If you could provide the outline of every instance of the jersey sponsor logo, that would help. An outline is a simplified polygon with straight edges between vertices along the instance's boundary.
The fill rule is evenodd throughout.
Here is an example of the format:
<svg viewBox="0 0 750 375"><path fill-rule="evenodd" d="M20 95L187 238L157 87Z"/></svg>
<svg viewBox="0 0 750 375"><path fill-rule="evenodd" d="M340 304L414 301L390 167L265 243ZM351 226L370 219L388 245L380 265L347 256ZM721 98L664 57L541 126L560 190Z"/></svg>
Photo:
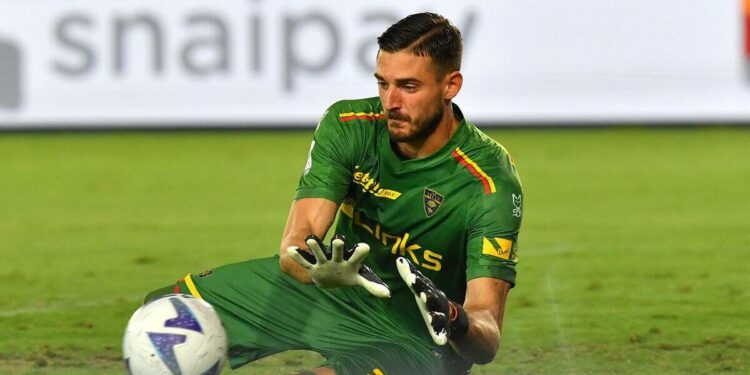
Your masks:
<svg viewBox="0 0 750 375"><path fill-rule="evenodd" d="M497 237L490 239L484 236L483 241L483 247L482 252L483 254L498 258L507 260L510 259L511 252L513 245L513 241L508 239Z"/></svg>
<svg viewBox="0 0 750 375"><path fill-rule="evenodd" d="M359 171L359 166L355 166L355 172L353 175L353 182L362 187L362 191L373 195L377 197L386 198L392 200L398 199L402 193L394 190L381 188L379 182L370 176L370 174L365 172Z"/></svg>
<svg viewBox="0 0 750 375"><path fill-rule="evenodd" d="M443 202L444 200L444 196L437 192L428 188L425 188L423 197L424 209L425 213L428 218L432 217L437 211Z"/></svg>
<svg viewBox="0 0 750 375"><path fill-rule="evenodd" d="M517 194L512 194L512 200L514 207L513 212L513 216L516 217L520 218L522 215L522 196L521 194L515 195Z"/></svg>
<svg viewBox="0 0 750 375"><path fill-rule="evenodd" d="M496 192L496 188L493 179L483 171L483 169L464 153L458 146L451 154L458 162L461 165L471 172L483 185L485 194L489 195Z"/></svg>
<svg viewBox="0 0 750 375"><path fill-rule="evenodd" d="M391 254L405 257L408 256L414 264L433 271L440 271L442 268L443 255L429 249L426 249L412 240L411 235L407 232L401 235L395 235L385 232L380 223L369 220L360 212L355 210L351 202L345 201L341 206L341 212L352 219L354 225L366 231L385 246L391 245Z"/></svg>

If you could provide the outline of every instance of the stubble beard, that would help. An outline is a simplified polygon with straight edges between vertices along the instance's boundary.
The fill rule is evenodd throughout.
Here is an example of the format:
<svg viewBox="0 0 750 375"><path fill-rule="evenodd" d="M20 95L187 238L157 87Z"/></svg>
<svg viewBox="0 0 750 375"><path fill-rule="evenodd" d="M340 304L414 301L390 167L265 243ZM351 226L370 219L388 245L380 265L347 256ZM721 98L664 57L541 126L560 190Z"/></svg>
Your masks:
<svg viewBox="0 0 750 375"><path fill-rule="evenodd" d="M415 131L409 134L395 134L389 129L389 137L392 142L405 143L421 142L427 139L435 132L443 117L444 113L444 109L442 105L438 105L436 110L433 115L420 122L413 124ZM409 121L408 119L396 113L388 113L388 119L403 120Z"/></svg>

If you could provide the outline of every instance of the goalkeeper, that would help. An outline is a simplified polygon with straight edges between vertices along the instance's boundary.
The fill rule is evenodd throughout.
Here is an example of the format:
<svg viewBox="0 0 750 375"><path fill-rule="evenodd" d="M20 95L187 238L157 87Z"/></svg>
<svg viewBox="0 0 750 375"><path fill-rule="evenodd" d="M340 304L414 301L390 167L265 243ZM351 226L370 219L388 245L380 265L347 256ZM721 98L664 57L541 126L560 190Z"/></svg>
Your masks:
<svg viewBox="0 0 750 375"><path fill-rule="evenodd" d="M494 360L499 348L506 296L515 283L516 247L522 212L522 190L513 162L505 149L468 122L453 100L462 88L461 60L462 42L460 31L441 16L429 12L407 16L390 27L379 37L375 76L380 97L341 101L330 106L318 124L284 232L279 256L227 265L209 272L189 275L175 285L148 294L148 300L173 291L202 297L216 308L228 332L230 364L234 368L272 354L288 350L313 350L326 357L326 362L308 374L466 374L474 363L484 364ZM331 242L322 242L338 215Z"/></svg>

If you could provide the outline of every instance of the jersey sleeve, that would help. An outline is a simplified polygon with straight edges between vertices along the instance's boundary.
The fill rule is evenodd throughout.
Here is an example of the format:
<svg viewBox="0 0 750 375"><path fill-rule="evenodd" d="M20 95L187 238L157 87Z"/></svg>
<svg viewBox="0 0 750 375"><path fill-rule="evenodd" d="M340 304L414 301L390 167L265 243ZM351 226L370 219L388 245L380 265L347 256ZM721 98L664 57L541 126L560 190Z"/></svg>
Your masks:
<svg viewBox="0 0 750 375"><path fill-rule="evenodd" d="M334 104L325 113L318 124L311 143L304 171L299 181L294 200L304 198L324 198L340 204L346 194L352 175L354 155L351 137L347 134L339 117L339 112Z"/></svg>
<svg viewBox="0 0 750 375"><path fill-rule="evenodd" d="M523 199L522 188L513 164L506 152L499 161L499 165L486 169L495 186L495 192L488 194L481 192L479 197L474 200L469 212L467 240L467 281L479 277L489 277L501 279L508 282L514 287L516 280L517 248L517 241L521 223Z"/></svg>

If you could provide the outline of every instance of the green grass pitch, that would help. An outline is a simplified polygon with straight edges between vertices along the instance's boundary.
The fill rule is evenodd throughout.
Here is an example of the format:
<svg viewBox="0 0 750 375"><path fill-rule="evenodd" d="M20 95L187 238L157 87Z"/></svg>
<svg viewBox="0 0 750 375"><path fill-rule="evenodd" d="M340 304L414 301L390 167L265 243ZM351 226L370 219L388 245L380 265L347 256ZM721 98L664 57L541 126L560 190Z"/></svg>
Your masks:
<svg viewBox="0 0 750 375"><path fill-rule="evenodd" d="M518 286L510 293L501 352L491 365L475 367L475 374L709 373L750 371L750 193L750 128L701 128L694 129L670 128L495 130L488 132L508 148L517 162L525 188L525 217L521 235ZM122 374L121 337L127 320L145 292L185 275L225 263L276 254L288 208L307 154L311 131L260 132L227 132L0 133L0 374ZM242 374L283 374L320 363L315 353L292 352L265 359L233 373Z"/></svg>

